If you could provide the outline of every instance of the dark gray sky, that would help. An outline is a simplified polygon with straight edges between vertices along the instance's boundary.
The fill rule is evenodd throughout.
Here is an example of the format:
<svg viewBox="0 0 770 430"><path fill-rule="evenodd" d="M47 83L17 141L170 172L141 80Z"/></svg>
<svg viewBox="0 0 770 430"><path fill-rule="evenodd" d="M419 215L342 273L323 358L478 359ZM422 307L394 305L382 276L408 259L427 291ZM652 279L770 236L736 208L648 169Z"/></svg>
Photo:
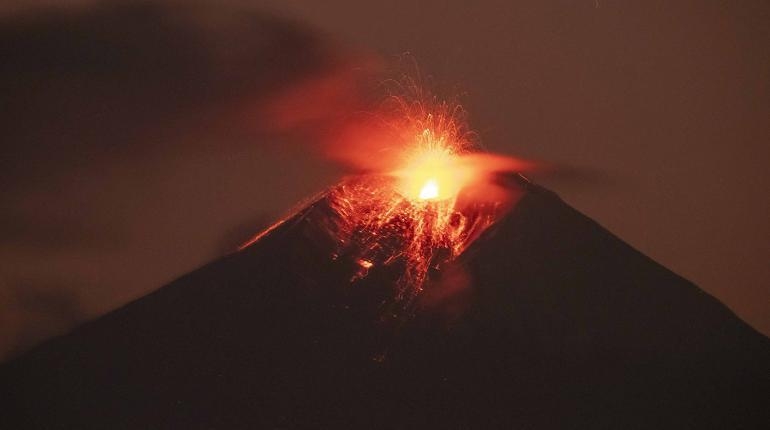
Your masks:
<svg viewBox="0 0 770 430"><path fill-rule="evenodd" d="M472 124L489 150L568 164L602 172L591 183L533 176L585 213L640 250L715 295L756 328L770 335L770 120L770 3L759 0L735 2L682 1L651 1L637 2L600 0L556 1L427 1L283 0L270 2L275 9L318 26L344 42L390 54L411 52L424 72L462 88Z"/></svg>
<svg viewBox="0 0 770 430"><path fill-rule="evenodd" d="M212 2L214 6L136 9L105 8L70 17L41 11L16 16L12 10L30 2L4 3L0 42L9 59L0 68L4 95L2 219L0 258L0 356L140 296L225 252L268 220L334 180L338 171L303 147L291 146L289 137L259 131L262 108L272 95L316 76L359 68L362 58L392 60L408 52L424 74L442 86L456 88L483 143L489 150L579 167L580 176L532 176L641 251L715 295L756 328L770 334L770 174L766 167L770 154L770 4L763 1L723 2L647 1L440 1L266 0L257 8L249 2ZM63 1L58 8L72 13L90 1ZM329 99L310 94L311 105L325 106Z"/></svg>

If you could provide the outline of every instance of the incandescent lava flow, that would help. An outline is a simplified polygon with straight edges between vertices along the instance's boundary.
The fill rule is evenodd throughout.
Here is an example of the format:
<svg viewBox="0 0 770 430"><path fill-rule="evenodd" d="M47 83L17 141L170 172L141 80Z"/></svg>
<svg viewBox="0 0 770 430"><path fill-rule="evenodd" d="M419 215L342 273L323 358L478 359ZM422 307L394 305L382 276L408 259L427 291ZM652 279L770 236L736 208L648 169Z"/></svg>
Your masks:
<svg viewBox="0 0 770 430"><path fill-rule="evenodd" d="M486 229L507 210L515 199L513 191L495 185L491 178L495 172L521 170L529 165L517 160L479 151L466 127L462 110L459 106L435 100L409 102L394 96L379 117L378 130L387 130L378 136L380 144L373 151L371 143L365 142L360 146L371 152L368 157L386 159L375 168L363 166L367 173L347 177L327 192L325 197L332 212L323 223L335 243L331 258L336 260L343 255L358 266L351 278L353 284L367 276L370 271L383 267L399 274L393 279L396 301L407 305L424 289L431 270L438 269L458 256ZM272 228L251 240L244 247L257 241ZM358 136L365 141L368 136Z"/></svg>

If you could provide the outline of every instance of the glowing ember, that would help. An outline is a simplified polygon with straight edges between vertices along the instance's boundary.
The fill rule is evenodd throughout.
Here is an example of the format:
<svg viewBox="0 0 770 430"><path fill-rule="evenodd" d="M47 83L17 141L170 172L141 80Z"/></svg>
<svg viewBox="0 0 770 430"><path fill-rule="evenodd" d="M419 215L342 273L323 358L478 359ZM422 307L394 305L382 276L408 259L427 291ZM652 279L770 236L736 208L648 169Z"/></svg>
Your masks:
<svg viewBox="0 0 770 430"><path fill-rule="evenodd" d="M337 243L330 258L345 258L358 266L350 280L354 283L375 273L396 274L396 301L408 304L425 287L431 272L457 257L488 227L501 215L511 197L488 181L490 173L501 170L514 170L519 166L518 161L475 151L458 106L416 96L414 103L398 97L390 97L390 104L379 117L382 121L368 133L357 132L355 140L348 139L339 153L359 167L373 173L348 177L328 192L323 202L333 211L317 223ZM361 142L357 147L350 142Z"/></svg>
<svg viewBox="0 0 770 430"><path fill-rule="evenodd" d="M339 219L333 235L338 241L337 255L350 255L358 262L367 262L351 281L357 281L378 268L394 269L401 274L397 282L397 299L409 301L424 288L432 269L437 269L463 252L472 241L498 217L500 211L498 203L466 202L460 204L464 190L483 176L475 164L467 162L468 148L472 147L463 131L462 124L453 114L459 111L441 103L429 111L423 104L405 105L405 120L399 124L400 131L405 134L400 167L383 175L372 175L349 178L330 192L329 200Z"/></svg>

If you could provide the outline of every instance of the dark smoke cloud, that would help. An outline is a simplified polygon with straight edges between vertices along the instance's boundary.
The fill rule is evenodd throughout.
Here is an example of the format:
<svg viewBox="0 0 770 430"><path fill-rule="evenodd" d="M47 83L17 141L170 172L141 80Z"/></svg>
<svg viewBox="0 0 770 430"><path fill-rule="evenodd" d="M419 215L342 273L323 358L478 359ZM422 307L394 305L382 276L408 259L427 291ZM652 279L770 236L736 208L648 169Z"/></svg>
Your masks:
<svg viewBox="0 0 770 430"><path fill-rule="evenodd" d="M6 13L0 20L0 88L2 92L0 189L0 315L4 315L0 335L0 358L142 294L228 250L233 249L292 201L313 188L335 176L327 167L306 157L294 163L299 151L269 151L284 146L271 124L258 120L271 101L298 85L314 89L314 83L353 67L354 59L318 34L292 22L250 8L214 2L108 2L95 4L36 8ZM316 97L338 97L332 92L308 92L308 104ZM301 171L304 177L300 180L291 175Z"/></svg>

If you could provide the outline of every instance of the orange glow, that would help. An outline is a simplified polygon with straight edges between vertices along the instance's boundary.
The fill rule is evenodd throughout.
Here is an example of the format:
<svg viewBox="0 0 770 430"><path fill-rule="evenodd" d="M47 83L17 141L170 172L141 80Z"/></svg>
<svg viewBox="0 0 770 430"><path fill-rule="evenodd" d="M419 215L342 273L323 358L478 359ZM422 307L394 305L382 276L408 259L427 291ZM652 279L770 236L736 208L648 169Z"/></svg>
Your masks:
<svg viewBox="0 0 770 430"><path fill-rule="evenodd" d="M438 269L461 254L473 240L495 221L501 212L500 202L461 198L467 189L476 187L485 180L485 165L494 163L480 163L469 149L473 147L464 130L464 124L457 114L461 111L444 103L429 105L416 103L401 105L404 116L394 123L399 137L398 167L385 174L374 174L351 177L332 190L329 200L340 219L335 233L342 249L338 250L339 254L353 254L362 268L350 281L354 282L367 276L379 267L400 267L401 275L397 283L397 298L408 303L425 288L431 269Z"/></svg>
<svg viewBox="0 0 770 430"><path fill-rule="evenodd" d="M399 179L399 192L408 198L416 200L443 200L455 197L467 183L468 174L461 169L458 164L458 157L450 143L444 141L445 137L437 136L431 129L425 129L416 139L416 149L412 150L404 167L392 173Z"/></svg>
<svg viewBox="0 0 770 430"><path fill-rule="evenodd" d="M457 105L438 100L417 89L413 98L389 96L378 111L350 125L337 143L330 150L330 156L363 173L349 176L327 193L324 199L332 211L329 219L318 223L320 228L325 228L336 243L331 258L344 255L358 265L350 279L353 284L380 271L399 274L395 284L397 301L407 306L429 284L431 271L442 268L459 255L506 211L515 197L490 180L494 172L520 170L526 164L510 158L477 152L472 133L467 130L462 109Z"/></svg>

